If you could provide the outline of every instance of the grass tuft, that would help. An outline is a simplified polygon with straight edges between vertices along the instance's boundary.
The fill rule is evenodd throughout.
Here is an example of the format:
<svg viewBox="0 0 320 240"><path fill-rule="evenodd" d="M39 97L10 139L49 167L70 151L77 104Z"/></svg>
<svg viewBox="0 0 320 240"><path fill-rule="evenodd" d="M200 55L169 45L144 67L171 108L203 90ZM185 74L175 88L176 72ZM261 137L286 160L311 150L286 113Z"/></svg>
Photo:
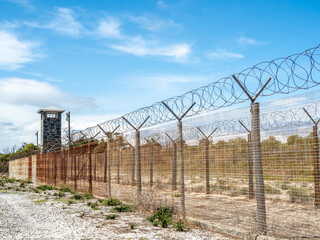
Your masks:
<svg viewBox="0 0 320 240"><path fill-rule="evenodd" d="M122 204L121 201L115 198L110 198L106 200L105 200L102 205L109 206L118 206Z"/></svg>
<svg viewBox="0 0 320 240"><path fill-rule="evenodd" d="M131 206L123 204L123 205L118 206L111 209L111 211L116 212L132 212L132 210Z"/></svg>
<svg viewBox="0 0 320 240"><path fill-rule="evenodd" d="M171 222L172 215L173 209L168 206L164 206L154 212L154 214L150 217L148 219L154 226L158 226L159 225L164 228L168 227Z"/></svg>
<svg viewBox="0 0 320 240"><path fill-rule="evenodd" d="M106 216L106 220L113 220L119 217L117 214L111 214Z"/></svg>

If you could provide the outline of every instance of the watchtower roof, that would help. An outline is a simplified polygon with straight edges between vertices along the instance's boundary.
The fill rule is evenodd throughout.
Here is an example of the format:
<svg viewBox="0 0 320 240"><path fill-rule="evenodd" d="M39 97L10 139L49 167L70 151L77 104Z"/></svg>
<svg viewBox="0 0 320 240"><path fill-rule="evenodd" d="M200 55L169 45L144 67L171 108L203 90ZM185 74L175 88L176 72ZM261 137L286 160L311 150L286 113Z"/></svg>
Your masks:
<svg viewBox="0 0 320 240"><path fill-rule="evenodd" d="M39 114L43 112L48 112L59 113L63 113L65 110L59 108L55 106L51 106L38 110L37 114L38 112Z"/></svg>

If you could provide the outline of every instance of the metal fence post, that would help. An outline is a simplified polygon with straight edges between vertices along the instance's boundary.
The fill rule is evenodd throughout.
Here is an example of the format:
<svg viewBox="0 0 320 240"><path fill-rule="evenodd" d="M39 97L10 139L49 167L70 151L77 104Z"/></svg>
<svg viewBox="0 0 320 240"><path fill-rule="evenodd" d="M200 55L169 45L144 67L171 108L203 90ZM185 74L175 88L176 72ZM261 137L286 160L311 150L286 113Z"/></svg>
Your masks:
<svg viewBox="0 0 320 240"><path fill-rule="evenodd" d="M105 150L104 153L104 169L103 182L106 183L107 179L107 158Z"/></svg>
<svg viewBox="0 0 320 240"><path fill-rule="evenodd" d="M135 152L135 156L137 167L136 165L137 171L137 195L139 201L141 198L142 187L141 178L141 161L140 156L141 158L140 147L140 131L136 131L135 136L135 148L136 146Z"/></svg>
<svg viewBox="0 0 320 240"><path fill-rule="evenodd" d="M97 175L96 177L97 166L96 168L97 162L97 155L98 154L94 153L94 163L93 176L93 180L96 181L96 180Z"/></svg>
<svg viewBox="0 0 320 240"><path fill-rule="evenodd" d="M106 132L99 124L97 125L107 137L107 158L108 176L108 197L111 198L111 148L110 143L111 145L111 140L112 136L116 130L121 126L119 125L111 132Z"/></svg>
<svg viewBox="0 0 320 240"><path fill-rule="evenodd" d="M175 141L166 133L165 133L172 143L173 144L172 161L172 165L171 169L172 173L172 191L178 190L177 189L177 146L176 141Z"/></svg>
<svg viewBox="0 0 320 240"><path fill-rule="evenodd" d="M131 185L133 186L135 183L135 150L132 146L131 153L132 162L131 173Z"/></svg>
<svg viewBox="0 0 320 240"><path fill-rule="evenodd" d="M89 142L88 144L88 173L89 177L88 175L89 192L90 193L92 194L93 187L92 182L92 162L91 147Z"/></svg>
<svg viewBox="0 0 320 240"><path fill-rule="evenodd" d="M178 136L179 148L178 153L179 151L180 167L180 191L181 197L180 195L181 205L181 212L184 220L186 219L185 202L185 192L184 173L184 167L183 148L183 142L182 125L182 121L181 121L193 107L196 103L195 102L183 113L181 117L177 116L173 110L163 101L162 103L172 114L178 121L177 128L178 126Z"/></svg>
<svg viewBox="0 0 320 240"><path fill-rule="evenodd" d="M120 142L119 142L117 158L117 184L120 184L120 169L121 153L121 149Z"/></svg>
<svg viewBox="0 0 320 240"><path fill-rule="evenodd" d="M183 143L182 126L182 122L180 121L178 121L178 132L179 138L178 142L179 142L179 151L180 169L180 184L181 204L181 208L183 219L187 218L186 217L185 208L185 192L184 173L184 167L183 148Z"/></svg>
<svg viewBox="0 0 320 240"><path fill-rule="evenodd" d="M263 170L261 150L260 135L260 118L259 103L254 103L254 101L251 105L251 124L252 128L251 132L252 142L252 151L255 170L256 188L257 210L258 233L265 234L267 230L266 221L265 194L264 189L264 181Z"/></svg>
<svg viewBox="0 0 320 240"><path fill-rule="evenodd" d="M172 165L172 189L173 191L177 190L177 145L174 141L173 143L173 148Z"/></svg>
<svg viewBox="0 0 320 240"><path fill-rule="evenodd" d="M209 153L209 139L217 129L216 127L208 136L200 129L202 128L197 127L197 128L202 135L204 136L205 146L205 163L206 179L206 194L210 194L210 170Z"/></svg>
<svg viewBox="0 0 320 240"><path fill-rule="evenodd" d="M319 142L318 137L317 126L316 124L313 128L313 138L314 162L314 172L315 198L315 207L318 208L319 208L319 195L320 191L319 186Z"/></svg>
<svg viewBox="0 0 320 240"><path fill-rule="evenodd" d="M111 194L111 148L110 143L111 145L111 140L108 136L107 141L107 158L108 164L107 162L108 172L108 196L110 199L112 195Z"/></svg>
<svg viewBox="0 0 320 240"><path fill-rule="evenodd" d="M247 130L248 134L248 169L249 187L249 199L255 198L254 197L254 190L253 173L253 168L252 151L252 139L251 134L252 134L250 130L239 120L238 122L242 125L243 128Z"/></svg>
<svg viewBox="0 0 320 240"><path fill-rule="evenodd" d="M209 194L210 192L210 174L209 157L209 141L206 137L205 142L205 157L206 173L206 194Z"/></svg>
<svg viewBox="0 0 320 240"><path fill-rule="evenodd" d="M153 166L154 154L154 150L153 146L154 144L155 143L151 142L151 149L150 164L150 188L154 187L153 186Z"/></svg>
<svg viewBox="0 0 320 240"><path fill-rule="evenodd" d="M146 122L150 117L149 115L138 127L133 126L125 117L121 117L135 130L135 159L137 166L136 165L137 171L137 198L140 203L141 200L142 187L141 178L141 161L140 142L140 131L139 131L141 128Z"/></svg>
<svg viewBox="0 0 320 240"><path fill-rule="evenodd" d="M319 118L318 121L315 121L309 113L304 107L303 109L308 116L311 120L314 123L312 137L313 135L313 153L314 173L314 184L315 198L314 203L316 208L319 208L320 206L320 199L319 193L320 195L319 178L319 145L317 125L319 124L320 120Z"/></svg>
<svg viewBox="0 0 320 240"><path fill-rule="evenodd" d="M74 190L77 190L77 180L76 171L77 167L76 162L76 151L74 147L73 152L73 156L72 154L73 162L73 167L74 183Z"/></svg>
<svg viewBox="0 0 320 240"><path fill-rule="evenodd" d="M271 76L264 84L254 97L252 97L242 83L233 75L232 76L243 91L251 101L251 137L252 157L254 164L255 175L256 183L256 191L257 211L257 215L258 233L265 235L267 232L266 215L265 200L264 181L262 159L261 149L260 130L260 114L259 103L254 102L259 96L271 80ZM245 126L240 122L245 128Z"/></svg>
<svg viewBox="0 0 320 240"><path fill-rule="evenodd" d="M66 184L67 172L67 168L66 161L67 163L66 158L66 152L64 148L63 150L63 183Z"/></svg>
<svg viewBox="0 0 320 240"><path fill-rule="evenodd" d="M249 199L253 199L255 194L254 193L254 189L253 172L253 167L252 150L252 144L251 133L249 133L248 136L248 159L249 177Z"/></svg>

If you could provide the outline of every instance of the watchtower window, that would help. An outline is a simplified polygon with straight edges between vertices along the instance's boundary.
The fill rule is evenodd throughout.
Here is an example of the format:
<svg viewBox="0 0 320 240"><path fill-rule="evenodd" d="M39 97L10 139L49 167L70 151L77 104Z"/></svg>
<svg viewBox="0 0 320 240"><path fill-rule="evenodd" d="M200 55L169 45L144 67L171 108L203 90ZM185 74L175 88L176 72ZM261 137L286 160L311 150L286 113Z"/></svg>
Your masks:
<svg viewBox="0 0 320 240"><path fill-rule="evenodd" d="M56 118L57 116L57 114L55 113L47 113L47 118Z"/></svg>

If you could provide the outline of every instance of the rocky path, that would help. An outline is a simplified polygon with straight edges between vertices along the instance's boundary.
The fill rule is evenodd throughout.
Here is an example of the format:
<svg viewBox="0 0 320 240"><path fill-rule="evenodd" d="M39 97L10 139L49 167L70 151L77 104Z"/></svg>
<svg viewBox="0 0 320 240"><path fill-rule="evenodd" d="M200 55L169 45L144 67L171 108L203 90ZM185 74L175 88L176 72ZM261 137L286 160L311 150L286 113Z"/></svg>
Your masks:
<svg viewBox="0 0 320 240"><path fill-rule="evenodd" d="M52 199L44 200L37 200L37 195L29 192L22 193L12 192L0 192L0 239L138 239L142 240L147 239L227 239L221 235L200 229L193 229L187 232L177 232L176 229L155 227L140 214L135 212L129 213L120 213L118 218L114 220L106 220L105 216L109 214L110 208L106 207L102 208L95 212L85 204L77 204L67 205L66 202L55 201Z"/></svg>

